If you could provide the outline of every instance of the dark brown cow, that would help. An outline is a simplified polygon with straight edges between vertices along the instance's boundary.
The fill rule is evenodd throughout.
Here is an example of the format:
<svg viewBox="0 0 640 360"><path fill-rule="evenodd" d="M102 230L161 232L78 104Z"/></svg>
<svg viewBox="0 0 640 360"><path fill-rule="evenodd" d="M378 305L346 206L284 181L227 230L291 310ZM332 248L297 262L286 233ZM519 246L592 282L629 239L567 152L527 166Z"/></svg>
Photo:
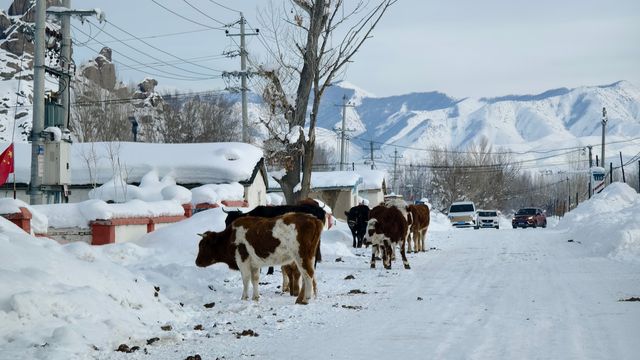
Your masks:
<svg viewBox="0 0 640 360"><path fill-rule="evenodd" d="M409 221L409 230L411 235L408 239L407 244L407 252L412 252L411 244L413 239L415 253L416 252L422 252L426 251L425 244L426 234L430 221L430 215L428 206L424 204L419 204L413 205L407 205L407 210Z"/></svg>
<svg viewBox="0 0 640 360"><path fill-rule="evenodd" d="M241 272L243 283L242 300L248 299L248 286L250 280L254 289L252 299L257 301L259 297L258 285L260 268L264 266L286 265L294 262L302 275L303 289L299 293L295 303L307 304L313 290L313 284L315 280L314 263L323 225L321 221L310 215L299 213L289 213L284 215L272 218L267 218L247 216L235 220L232 225L221 232L206 232L199 244L199 251L196 260L196 266L205 267L219 262L226 263L230 268Z"/></svg>
<svg viewBox="0 0 640 360"><path fill-rule="evenodd" d="M393 250L396 245L400 245L400 249L401 255L405 269L411 269L406 257L405 250L405 245L407 234L407 222L405 217L397 207L387 207L383 205L378 205L371 210L367 227L367 232L365 236L365 243L373 245L371 263L371 268L375 268L375 247L381 247L383 255L383 264L386 269L390 269Z"/></svg>

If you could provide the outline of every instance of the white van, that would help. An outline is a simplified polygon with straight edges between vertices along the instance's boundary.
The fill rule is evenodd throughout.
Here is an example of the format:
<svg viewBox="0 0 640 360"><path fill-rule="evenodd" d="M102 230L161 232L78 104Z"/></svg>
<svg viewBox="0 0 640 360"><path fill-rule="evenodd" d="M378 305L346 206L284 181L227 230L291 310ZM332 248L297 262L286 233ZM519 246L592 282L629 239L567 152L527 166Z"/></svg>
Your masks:
<svg viewBox="0 0 640 360"><path fill-rule="evenodd" d="M476 211L474 203L470 201L459 201L451 204L448 213L448 217L451 223L455 227L474 227L475 223Z"/></svg>

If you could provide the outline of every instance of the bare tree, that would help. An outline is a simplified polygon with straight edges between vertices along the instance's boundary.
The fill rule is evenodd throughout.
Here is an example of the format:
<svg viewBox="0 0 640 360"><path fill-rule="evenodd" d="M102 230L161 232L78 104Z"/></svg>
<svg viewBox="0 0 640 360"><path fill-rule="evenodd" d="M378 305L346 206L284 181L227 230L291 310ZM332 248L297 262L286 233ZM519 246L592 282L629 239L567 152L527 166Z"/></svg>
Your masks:
<svg viewBox="0 0 640 360"><path fill-rule="evenodd" d="M186 102L172 101L172 95L164 95L166 103L164 110L165 118L165 127L164 140L169 143L188 143L237 141L240 136L238 120L234 118L233 105L221 95L213 94L205 96L192 96Z"/></svg>
<svg viewBox="0 0 640 360"><path fill-rule="evenodd" d="M431 172L429 197L435 205L443 209L456 200L473 200L479 207L494 208L503 208L507 200L511 196L514 185L519 176L519 166L511 160L511 155L507 152L495 152L484 137L477 143L472 145L464 151L449 150L434 148L431 152L431 162L429 166Z"/></svg>
<svg viewBox="0 0 640 360"><path fill-rule="evenodd" d="M341 74L362 46L385 13L398 0L379 0L373 5L368 1L353 1L347 5L345 0L291 0L285 8L278 8L271 3L268 14L260 20L266 29L272 45L271 52L275 66L263 66L260 71L266 81L263 90L263 97L271 112L271 116L263 121L273 138L281 144L272 152L280 161L285 170L285 174L279 181L288 204L307 196L310 188L310 180L315 148L315 129L319 105L324 92L334 79ZM311 98L308 132L304 132Z"/></svg>
<svg viewBox="0 0 640 360"><path fill-rule="evenodd" d="M71 117L70 126L71 130L77 137L80 142L107 141L129 141L132 139L131 126L128 118L131 111L131 105L118 99L117 95L101 88L98 84L88 80L87 82L77 87L75 96L76 100L75 104L71 108Z"/></svg>

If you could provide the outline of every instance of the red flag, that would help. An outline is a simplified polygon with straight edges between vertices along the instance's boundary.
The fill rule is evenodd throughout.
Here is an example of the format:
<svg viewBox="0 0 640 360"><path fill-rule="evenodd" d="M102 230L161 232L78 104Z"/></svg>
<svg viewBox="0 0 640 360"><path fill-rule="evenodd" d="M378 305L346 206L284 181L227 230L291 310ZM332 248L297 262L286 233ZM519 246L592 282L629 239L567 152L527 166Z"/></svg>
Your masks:
<svg viewBox="0 0 640 360"><path fill-rule="evenodd" d="M12 143L8 148L4 150L0 156L0 185L3 185L7 179L9 174L14 172L14 147Z"/></svg>

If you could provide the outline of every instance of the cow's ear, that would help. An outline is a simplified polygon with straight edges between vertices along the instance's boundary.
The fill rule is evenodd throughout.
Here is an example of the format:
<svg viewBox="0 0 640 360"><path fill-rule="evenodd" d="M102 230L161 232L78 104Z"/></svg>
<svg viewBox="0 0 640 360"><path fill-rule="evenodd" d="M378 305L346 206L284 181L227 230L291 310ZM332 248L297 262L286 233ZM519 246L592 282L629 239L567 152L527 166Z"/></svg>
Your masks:
<svg viewBox="0 0 640 360"><path fill-rule="evenodd" d="M345 215L348 216L349 216L349 214L346 210L345 212Z"/></svg>

